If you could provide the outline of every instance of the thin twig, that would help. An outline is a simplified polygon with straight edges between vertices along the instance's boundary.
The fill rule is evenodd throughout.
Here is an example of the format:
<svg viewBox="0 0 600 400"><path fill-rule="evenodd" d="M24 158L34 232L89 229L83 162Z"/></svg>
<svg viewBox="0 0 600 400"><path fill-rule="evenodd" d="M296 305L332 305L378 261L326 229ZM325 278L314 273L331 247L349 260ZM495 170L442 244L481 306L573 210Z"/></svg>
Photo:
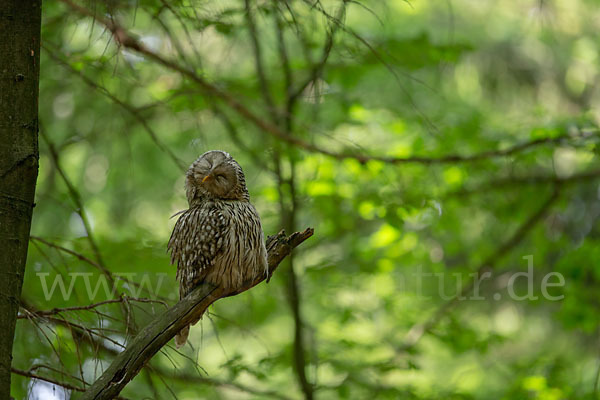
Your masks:
<svg viewBox="0 0 600 400"><path fill-rule="evenodd" d="M54 372L59 374L68 376L71 378L80 382L84 385L88 384L84 379L73 375L68 374L63 371L46 364L33 364L28 370L28 372L31 372L36 371L43 368L43 369L47 369Z"/></svg>
<svg viewBox="0 0 600 400"><path fill-rule="evenodd" d="M262 52L258 34L251 7L250 0L244 0L245 10L245 16L254 54L255 67L261 90L263 99L264 100L271 115L272 120L277 121L278 117L278 113L270 89L266 76L266 70L263 64L262 57Z"/></svg>
<svg viewBox="0 0 600 400"><path fill-rule="evenodd" d="M419 342L421 338L440 322L455 305L468 293L472 290L477 279L483 275L487 270L491 272L496 264L525 238L528 232L532 230L536 225L546 214L548 210L559 197L559 191L557 186L552 193L544 202L525 222L520 225L518 229L475 269L475 279L471 279L469 283L462 288L461 291L448 301L442 304L426 321L416 324L410 329L405 337L403 344L399 348L399 353L403 353L412 348Z"/></svg>
<svg viewBox="0 0 600 400"><path fill-rule="evenodd" d="M55 379L49 377L45 377L31 372L32 371L26 371L11 367L11 373L13 373L21 376L30 378L46 382L65 388L65 389L84 393L85 389L77 386L75 386L65 382L61 382ZM117 396L116 399L121 400L128 400L121 396Z"/></svg>
<svg viewBox="0 0 600 400"><path fill-rule="evenodd" d="M86 76L82 71L79 71L74 68L65 60L58 56L56 50L50 49L43 43L42 47L50 57L72 72L71 73L79 77L85 83L92 88L98 91L109 99L114 103L126 111L138 121L159 149L165 153L179 168L183 170L187 169L187 165L183 160L176 156L174 152L160 140L157 134L146 119L140 114L140 110L121 100L105 88Z"/></svg>
<svg viewBox="0 0 600 400"><path fill-rule="evenodd" d="M332 51L336 33L341 25L339 24L333 24L328 30L321 52L321 56L318 61L313 64L308 78L301 83L294 91L293 88L289 97L288 102L290 110L292 109L297 100L310 84L316 85L317 81L320 77ZM341 7L338 11L338 18L341 18L345 11L344 7Z"/></svg>
<svg viewBox="0 0 600 400"><path fill-rule="evenodd" d="M493 190L504 190L514 188L518 189L523 186L532 185L557 185L566 186L581 182L592 181L600 178L600 169L593 169L571 175L562 177L555 175L540 175L516 176L491 180L472 187L463 188L445 195L446 197L455 196L464 196L476 193L488 193Z"/></svg>
<svg viewBox="0 0 600 400"><path fill-rule="evenodd" d="M301 148L307 151L319 153L339 160L354 159L362 163L370 161L378 161L393 164L415 163L428 165L478 161L509 156L543 144L558 143L570 137L566 135L553 138L541 138L515 145L504 150L491 150L469 155L461 155L455 154L436 157L419 156L407 157L374 156L362 154L340 153L328 150L289 134L285 132L274 123L264 120L239 101L235 96L207 81L193 71L172 61L149 49L131 35L123 28L112 21L95 14L89 10L76 4L70 0L60 0L77 13L94 18L112 32L115 39L123 46L167 68L179 73L193 81L208 95L216 97L225 103L237 113L263 131L283 141Z"/></svg>
<svg viewBox="0 0 600 400"><path fill-rule="evenodd" d="M35 314L39 316L46 316L59 314L65 312L77 311L86 310L91 310L103 305L110 304L118 303L122 303L125 301L134 301L144 303L159 303L163 305L168 308L168 305L163 301L159 300L155 300L147 298L138 298L130 297L122 295L120 298L107 300L92 304L84 306L77 306L61 308L54 308L50 310L43 310L35 311ZM27 315L19 315L18 318L20 319L27 318Z"/></svg>
<svg viewBox="0 0 600 400"><path fill-rule="evenodd" d="M261 398L268 397L283 400L290 400L291 398L275 391L271 390L261 390L232 381L228 381L205 377L188 374L171 374L161 369L153 368L153 372L166 378L190 383L205 384L212 386L228 388L247 393L258 396Z"/></svg>
<svg viewBox="0 0 600 400"><path fill-rule="evenodd" d="M597 395L600 389L600 361L599 359L594 383L593 390L594 395Z"/></svg>
<svg viewBox="0 0 600 400"><path fill-rule="evenodd" d="M47 246L68 254L72 255L80 260L85 262L101 271L103 274L102 266L84 255L73 250L59 245L55 243L49 241L43 238L35 236L30 236L30 240L34 242L39 242L44 244ZM149 289L136 282L131 280L124 276L118 276L118 279L128 284L139 288L149 293ZM155 294L157 298L164 302L167 299L157 294ZM50 262L49 258L45 257L49 262Z"/></svg>
<svg viewBox="0 0 600 400"><path fill-rule="evenodd" d="M110 342L118 347L124 347L123 345L110 337L99 332L104 331L110 331L105 328L89 328L87 327L68 320L63 317L59 318L51 315L45 316L40 316L36 314L36 310L22 301L20 306L27 311L26 318L35 325L37 325L36 319L44 322L48 321L55 325L61 325L75 331L77 335L85 337L86 334L95 336L99 338ZM58 353L56 353L59 360L60 360ZM50 343L52 345L51 340Z"/></svg>
<svg viewBox="0 0 600 400"><path fill-rule="evenodd" d="M437 132L438 129L425 113L419 109L411 93L402 83L395 68L383 58L383 57L367 40L352 29L348 28L343 22L341 17L329 14L324 8L322 4L318 1L313 5L307 0L302 0L312 8L316 9L332 23L338 26L346 33L350 35L367 48L372 55L389 71L396 81L402 92L404 93L412 107L425 123L431 132ZM432 89L421 80L415 78L405 73L400 72L405 76L412 80L417 82L427 88ZM397 64L398 62L393 56L388 53L387 56L392 58ZM343 0L344 5L347 0Z"/></svg>
<svg viewBox="0 0 600 400"><path fill-rule="evenodd" d="M98 267L109 280L112 284L114 281L111 272L107 269L103 262L98 246L92 232L91 226L84 207L81 195L72 183L62 168L59 161L59 155L53 143L48 137L44 129L40 129L39 133L47 145L54 165L67 187L70 196L75 206L75 210L80 217L84 226L88 241L94 253Z"/></svg>
<svg viewBox="0 0 600 400"><path fill-rule="evenodd" d="M75 257L102 271L102 266L80 253L48 241L40 237L34 236L30 236L30 240L35 241L41 242L47 246L66 253L71 255Z"/></svg>
<svg viewBox="0 0 600 400"><path fill-rule="evenodd" d="M227 114L216 104L213 101L211 105L214 114L221 122L231 140L238 148L251 157L252 161L264 171L271 171L271 169L263 159L259 153L245 143L240 136L238 129Z"/></svg>
<svg viewBox="0 0 600 400"><path fill-rule="evenodd" d="M294 259L292 253L287 260L288 266L286 270L288 290L286 292L293 318L294 324L293 355L294 369L298 383L306 400L312 400L314 396L314 385L309 380L306 373L307 363L306 357L305 326L301 311L301 298L300 285L294 267ZM274 152L275 173L277 178L280 210L282 218L282 223L286 230L295 231L298 208L295 185L295 164L293 158L289 158L290 176L288 180L283 177L281 165L281 157L278 147ZM285 91L286 104L283 118L273 117L273 123L278 124L281 130L288 136L293 137L293 110L295 102L293 97L292 76L284 36L283 25L276 10L274 14L278 49L279 61L282 67L285 83ZM289 208L286 203L283 190L283 186L288 186L290 203Z"/></svg>
<svg viewBox="0 0 600 400"><path fill-rule="evenodd" d="M53 143L49 138L44 129L40 129L39 133L48 146L52 160L56 169L59 173L68 189L69 194L76 207L76 211L82 222L86 233L86 237L93 251L98 265L112 287L115 288L115 280L111 272L106 266L101 255L101 253L96 241L82 200L82 196L72 183L62 168L59 161L59 155ZM121 303L121 311L127 323L127 332L135 333L137 329L133 320L125 303Z"/></svg>
<svg viewBox="0 0 600 400"><path fill-rule="evenodd" d="M86 389L76 386L63 382L58 381L52 378L46 377L41 376L28 371L21 370L13 367L11 367L11 372L22 376L31 378L43 381L57 385L62 387L66 389L80 392L84 392Z"/></svg>
<svg viewBox="0 0 600 400"><path fill-rule="evenodd" d="M209 306L220 298L233 296L248 290L270 277L284 258L288 256L292 250L314 234L310 228L302 232L297 232L289 236L282 232L275 236L268 238L267 244L269 271L269 276L261 275L252 280L245 283L242 287L230 292L221 287L215 287L206 282L197 287L186 297L150 322L129 344L85 393L81 399L88 400L92 399L99 400L113 398L133 379L148 361L170 341L179 331L202 315Z"/></svg>

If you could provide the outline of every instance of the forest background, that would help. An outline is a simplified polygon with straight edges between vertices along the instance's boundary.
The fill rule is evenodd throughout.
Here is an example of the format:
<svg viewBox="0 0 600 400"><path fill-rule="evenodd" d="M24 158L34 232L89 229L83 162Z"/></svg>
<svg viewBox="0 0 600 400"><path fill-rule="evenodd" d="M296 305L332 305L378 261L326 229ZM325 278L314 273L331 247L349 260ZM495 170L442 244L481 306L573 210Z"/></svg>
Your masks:
<svg viewBox="0 0 600 400"><path fill-rule="evenodd" d="M600 168L598 160L600 9L593 0L301 1L135 1L75 2L65 0L43 2L39 110L40 164L30 242L13 351L12 396L17 399L76 398L153 317L178 300L175 273L164 250L175 220L169 217L187 207L183 185L185 168L207 149L228 150L244 168L251 197L259 212L267 235L313 227L316 232L275 273L270 283L216 303L191 334L190 345L178 351L171 344L163 348L121 393L124 398L173 399L222 398L339 399L597 399L599 394Z"/></svg>

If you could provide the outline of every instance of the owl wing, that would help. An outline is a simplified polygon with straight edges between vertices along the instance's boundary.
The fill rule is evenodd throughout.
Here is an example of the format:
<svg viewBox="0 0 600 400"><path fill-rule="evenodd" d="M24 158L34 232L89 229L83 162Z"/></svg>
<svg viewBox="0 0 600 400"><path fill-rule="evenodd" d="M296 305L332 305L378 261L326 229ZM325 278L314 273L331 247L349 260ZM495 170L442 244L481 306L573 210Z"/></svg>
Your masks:
<svg viewBox="0 0 600 400"><path fill-rule="evenodd" d="M220 209L209 203L201 207L194 207L183 212L177 220L167 247L171 254L171 264L177 264L177 272L176 277L180 284L180 298L185 297L205 274L209 270L214 266L215 260L223 250L223 244L228 231L228 224L226 215Z"/></svg>

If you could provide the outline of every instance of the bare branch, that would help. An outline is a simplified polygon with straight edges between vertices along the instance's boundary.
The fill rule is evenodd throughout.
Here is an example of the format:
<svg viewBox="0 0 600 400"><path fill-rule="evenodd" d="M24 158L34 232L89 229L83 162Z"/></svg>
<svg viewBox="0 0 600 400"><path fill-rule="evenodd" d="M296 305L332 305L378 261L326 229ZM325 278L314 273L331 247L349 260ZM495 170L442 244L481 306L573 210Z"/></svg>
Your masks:
<svg viewBox="0 0 600 400"><path fill-rule="evenodd" d="M76 386L63 382L57 380L52 378L41 376L30 371L26 371L11 367L11 373L30 378L50 383L64 388L68 390L80 392L84 392L86 389ZM128 400L125 398L117 395L116 399L121 400Z"/></svg>
<svg viewBox="0 0 600 400"><path fill-rule="evenodd" d="M86 389L63 382L58 381L52 378L46 377L41 376L28 371L25 371L11 367L11 372L15 374L43 381L57 385L69 390L82 392Z"/></svg>
<svg viewBox="0 0 600 400"><path fill-rule="evenodd" d="M216 103L212 102L212 110L215 115L221 122L230 139L240 150L249 155L254 163L262 169L266 171L271 171L271 169L263 159L262 155L242 141L238 129L229 117Z"/></svg>
<svg viewBox="0 0 600 400"><path fill-rule="evenodd" d="M140 114L140 110L121 100L105 88L86 76L82 71L79 71L74 68L66 61L58 56L55 50L48 48L46 44L42 44L42 47L50 57L71 71L75 75L81 78L82 81L92 88L97 90L117 105L133 116L141 125L159 149L169 156L169 157L179 168L183 170L187 169L187 165L184 161L177 157L173 151L161 141L146 119Z"/></svg>
<svg viewBox="0 0 600 400"><path fill-rule="evenodd" d="M90 223L87 216L80 193L75 187L66 174L60 165L59 160L59 155L53 143L48 137L44 129L40 129L39 133L47 145L55 167L66 185L70 196L75 206L75 210L80 217L84 226L86 233L88 242L89 242L96 259L97 266L112 284L115 281L111 273L106 267L103 262L100 251L94 238Z"/></svg>
<svg viewBox="0 0 600 400"><path fill-rule="evenodd" d="M113 333L118 333L118 331L105 328L90 328L66 319L62 317L58 318L53 316L47 316L43 317L37 317L44 322L48 321L55 325L58 325L66 327L80 337L86 337L88 334L90 337L94 336L107 341L118 347L124 347L121 343L102 333L102 331L109 331ZM32 312L27 319L36 325L38 324L34 318L38 316ZM60 358L58 352L56 355Z"/></svg>
<svg viewBox="0 0 600 400"><path fill-rule="evenodd" d="M234 382L220 380L216 379L188 374L171 374L161 369L153 368L153 372L166 378L192 383L205 384L211 386L227 388L259 396L262 398L268 397L283 400L289 400L292 398L271 390L262 390Z"/></svg>
<svg viewBox="0 0 600 400"><path fill-rule="evenodd" d="M48 241L40 237L34 236L30 236L30 240L34 241L38 241L44 244L49 247L53 248L71 255L79 259L80 260L85 262L102 271L102 267L99 264L80 253Z"/></svg>
<svg viewBox="0 0 600 400"><path fill-rule="evenodd" d="M75 251L51 242L47 240L40 237L34 236L30 236L30 241L36 242L40 242L49 247L53 248L57 250L71 255L83 261L96 268L103 273L104 273L103 269L101 265L82 254ZM139 288L148 293L148 288L123 276L119 276L118 279L128 284ZM47 256L46 258L50 262L49 258ZM156 297L162 298L160 295Z"/></svg>
<svg viewBox="0 0 600 400"><path fill-rule="evenodd" d="M207 283L201 284L182 300L149 323L131 342L129 346L117 357L96 382L85 393L81 399L112 399L132 380L148 361L182 329L203 314L209 306L220 298L237 295L255 286L271 276L283 259L290 254L292 250L313 235L314 231L309 228L302 232L297 232L287 237L283 231L267 240L269 276L260 276L249 282L233 292L226 292L222 287L215 287Z"/></svg>
<svg viewBox="0 0 600 400"><path fill-rule="evenodd" d="M476 193L488 193L492 190L504 190L512 187L519 188L528 185L558 185L565 186L574 184L580 182L592 181L600 178L600 169L593 169L586 171L563 177L555 175L540 175L518 176L496 179L481 183L476 186L463 188L445 195L446 196L464 196Z"/></svg>
<svg viewBox="0 0 600 400"><path fill-rule="evenodd" d="M306 372L307 363L306 356L305 329L306 325L302 317L301 308L301 296L300 285L294 267L293 256L289 256L288 260L287 277L288 290L287 295L294 321L294 331L293 352L294 368L299 386L304 394L305 399L310 400L314 398L314 385L308 379ZM286 103L282 118L274 119L274 123L279 123L280 130L292 137L294 123L293 116L294 106L297 98L293 94L293 78L284 35L284 27L278 7L278 3L274 0L273 5L275 9L274 14L279 60L281 64L284 78ZM280 211L285 228L291 231L295 230L298 207L296 192L294 160L290 158L289 162L291 175L286 183L289 187L290 207L286 207L282 189L285 180L282 174L280 154L276 150L274 154L275 172L278 184Z"/></svg>
<svg viewBox="0 0 600 400"><path fill-rule="evenodd" d="M266 77L266 71L262 59L262 52L258 34L251 7L250 0L245 0L245 17L252 44L254 55L255 67L259 82L262 95L273 121L278 121L278 113L272 96L270 91L269 84Z"/></svg>
<svg viewBox="0 0 600 400"><path fill-rule="evenodd" d="M302 318L301 311L301 297L300 286L294 268L293 256L288 257L288 265L286 277L287 283L287 295L294 322L293 359L293 364L299 386L304 394L305 399L310 400L314 398L314 388L312 383L308 379L306 373L306 366L307 362L306 358L305 341L305 324ZM289 160L291 174L288 180L284 179L281 167L281 158L279 152L275 151L274 155L275 171L277 179L277 186L280 211L282 223L287 229L293 230L296 224L296 215L298 208L295 185L295 166L292 159ZM283 188L286 184L289 188L290 206L286 204Z"/></svg>
<svg viewBox="0 0 600 400"><path fill-rule="evenodd" d="M554 191L534 213L503 243L475 269L475 279L487 271L491 271L498 262L524 239L528 232L532 230L536 225L546 214L548 210L559 197L558 186ZM399 349L399 353L403 353L415 346L425 334L435 327L460 300L473 289L476 280L471 279L469 283L463 287L460 292L451 299L438 308L436 312L425 321L415 325L410 329L406 336L402 345Z"/></svg>
<svg viewBox="0 0 600 400"><path fill-rule="evenodd" d="M395 68L385 60L381 54L363 37L356 32L345 25L340 17L331 15L323 8L322 4L318 1L313 5L307 0L303 1L317 10L333 24L340 27L344 32L350 35L367 48L372 55L389 71L396 81L401 90L407 97L410 104L430 130L430 132L437 132L438 128L434 124L421 109L419 109L409 90L403 85ZM408 74L400 72L405 76L429 89L433 89L423 81L415 78ZM387 56L395 59L388 52ZM343 0L344 4L350 1Z"/></svg>
<svg viewBox="0 0 600 400"><path fill-rule="evenodd" d="M44 129L40 129L39 133L48 146L50 153L52 159L55 167L59 173L68 189L69 195L75 204L77 213L80 217L86 232L86 237L95 255L97 265L113 287L115 287L115 279L110 271L106 266L101 255L100 250L94 237L93 231L83 204L82 198L80 193L75 187L62 168L59 161L59 155L53 143L49 138ZM138 330L135 323L132 319L126 302L121 302L121 310L127 323L127 329L126 334L133 333Z"/></svg>
<svg viewBox="0 0 600 400"><path fill-rule="evenodd" d="M274 391L257 389L231 381L226 381L198 375L170 373L162 369L154 367L148 363L145 367L149 373L158 375L164 378L210 385L211 386L228 388L264 397L269 397L284 400L289 400L289 397L285 396ZM53 318L48 320L49 323L68 327L76 338L75 343L79 340L84 341L90 345L94 351L101 350L111 356L116 356L120 353L113 348L106 346L103 336L93 331L85 330L81 329L79 325L75 326L71 323L60 319ZM19 318L22 318L34 316L39 317L45 312L39 311L22 301L22 307L27 311L28 315L24 315ZM30 372L40 367L33 366L29 371ZM52 368L48 366L42 366L46 368ZM102 340L95 339L97 337ZM78 379L76 376L72 378ZM85 385L90 385L86 382Z"/></svg>
<svg viewBox="0 0 600 400"><path fill-rule="evenodd" d="M158 303L168 307L166 303L160 300L155 300L147 298L140 298L130 297L123 295L117 299L113 299L107 300L92 304L84 306L77 306L61 308L54 308L50 310L40 310L33 312L38 316L46 316L59 314L65 312L88 310L92 310L103 305L110 304L118 303L122 303L126 301L132 301L144 303ZM30 317L27 315L19 315L18 318L21 319Z"/></svg>
<svg viewBox="0 0 600 400"><path fill-rule="evenodd" d="M242 117L263 131L283 141L301 148L307 151L318 153L340 160L349 159L354 159L362 163L370 161L378 161L393 164L415 163L428 165L479 161L487 159L510 156L536 146L552 143L558 143L570 137L565 135L553 138L542 138L523 143L501 150L491 150L471 155L448 155L436 157L417 156L409 157L372 156L363 154L341 153L327 150L283 131L277 125L258 116L233 95L209 82L191 70L172 61L149 49L112 20L108 20L77 4L70 0L60 0L76 12L80 14L94 18L112 32L116 40L123 46L163 66L179 73L196 83L206 94L220 99Z"/></svg>
<svg viewBox="0 0 600 400"><path fill-rule="evenodd" d="M599 391L600 387L600 363L599 363L595 376L593 390L594 395L597 395Z"/></svg>
<svg viewBox="0 0 600 400"><path fill-rule="evenodd" d="M295 103L305 90L311 83L316 85L316 82L321 75L324 68L329 58L334 43L335 35L341 24L336 23L331 26L327 33L323 47L321 52L321 56L318 61L313 64L311 70L309 77L299 85L296 89L291 91L288 101L290 111ZM336 19L341 19L345 12L345 8L343 5L339 10Z"/></svg>

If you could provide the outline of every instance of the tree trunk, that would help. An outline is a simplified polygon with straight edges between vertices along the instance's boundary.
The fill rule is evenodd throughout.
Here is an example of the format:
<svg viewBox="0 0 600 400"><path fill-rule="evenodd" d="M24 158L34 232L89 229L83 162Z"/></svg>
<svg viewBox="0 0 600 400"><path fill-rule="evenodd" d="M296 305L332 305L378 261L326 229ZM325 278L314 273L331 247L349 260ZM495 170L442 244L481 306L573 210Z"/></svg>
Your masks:
<svg viewBox="0 0 600 400"><path fill-rule="evenodd" d="M13 339L25 267L38 167L38 145L37 141L38 127L39 58L41 19L41 0L1 0L0 5L0 399L9 399Z"/></svg>

